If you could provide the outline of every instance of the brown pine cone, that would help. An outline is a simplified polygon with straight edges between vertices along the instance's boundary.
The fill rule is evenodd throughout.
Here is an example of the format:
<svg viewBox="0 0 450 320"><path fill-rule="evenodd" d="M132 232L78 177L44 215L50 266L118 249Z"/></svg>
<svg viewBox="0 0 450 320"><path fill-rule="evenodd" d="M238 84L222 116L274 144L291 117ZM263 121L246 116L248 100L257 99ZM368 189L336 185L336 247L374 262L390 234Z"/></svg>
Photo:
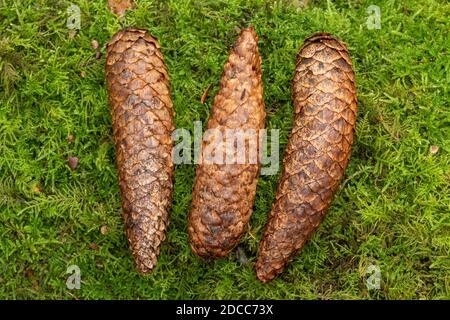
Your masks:
<svg viewBox="0 0 450 320"><path fill-rule="evenodd" d="M258 155L259 148L258 137L259 130L264 128L265 116L261 75L261 61L257 46L258 38L252 27L242 31L225 65L220 85L220 89L215 99L211 114L208 120L206 130L215 129L224 135L227 129L238 129L242 130L253 129L255 133L256 145L251 143L252 138L245 141L252 146L242 151L246 157L244 162L218 164L212 160L206 162L205 153L200 155L200 163L197 167L191 210L188 229L191 248L199 256L206 259L226 256L237 244L251 216L259 171L259 158L252 162L251 148ZM202 152L213 149L218 153L236 156L231 149L224 149L223 144L214 145L217 137L213 134L211 139L206 139L206 132L202 145Z"/></svg>
<svg viewBox="0 0 450 320"><path fill-rule="evenodd" d="M173 183L172 141L171 134L174 129L173 119L174 112L170 94L168 73L157 40L144 30L129 28L115 34L107 46L106 73L114 134L123 212L126 228L126 234L139 272L149 273L156 264L169 220L169 213L171 206Z"/></svg>
<svg viewBox="0 0 450 320"><path fill-rule="evenodd" d="M354 74L350 58L345 44L328 33L316 33L307 38L297 57L296 70L292 85L293 101L295 112L293 128L287 146L284 159L284 167L275 200L260 247L256 267L257 277L264 283L277 276L302 248L320 224L328 209L349 161L354 136L357 108L357 99Z"/></svg>

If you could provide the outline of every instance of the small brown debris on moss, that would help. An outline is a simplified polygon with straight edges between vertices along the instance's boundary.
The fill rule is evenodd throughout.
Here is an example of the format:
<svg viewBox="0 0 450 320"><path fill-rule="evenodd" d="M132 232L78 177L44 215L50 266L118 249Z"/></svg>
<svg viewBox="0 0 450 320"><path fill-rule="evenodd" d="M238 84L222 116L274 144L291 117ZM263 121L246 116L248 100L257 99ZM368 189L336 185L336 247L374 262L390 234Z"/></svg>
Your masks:
<svg viewBox="0 0 450 320"><path fill-rule="evenodd" d="M77 157L72 156L67 159L69 167L73 170L76 170L78 166L79 160Z"/></svg>
<svg viewBox="0 0 450 320"><path fill-rule="evenodd" d="M106 225L102 225L104 226L101 226L100 231L102 235L105 235L109 233L109 229Z"/></svg>
<svg viewBox="0 0 450 320"><path fill-rule="evenodd" d="M434 155L435 154L439 151L439 147L436 145L432 145L430 148L430 153Z"/></svg>
<svg viewBox="0 0 450 320"><path fill-rule="evenodd" d="M127 9L131 9L135 7L135 4L133 0L108 0L108 7L111 12L120 17L124 16Z"/></svg>

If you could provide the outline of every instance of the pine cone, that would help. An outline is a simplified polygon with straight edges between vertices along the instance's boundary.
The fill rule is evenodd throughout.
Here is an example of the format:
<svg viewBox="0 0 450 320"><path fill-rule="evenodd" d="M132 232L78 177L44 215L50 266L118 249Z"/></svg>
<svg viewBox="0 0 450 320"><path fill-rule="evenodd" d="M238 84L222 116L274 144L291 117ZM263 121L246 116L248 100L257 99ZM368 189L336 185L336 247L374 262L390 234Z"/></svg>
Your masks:
<svg viewBox="0 0 450 320"><path fill-rule="evenodd" d="M241 150L245 156L246 162L241 162L220 164L214 161L206 161L205 152L200 157L200 163L197 167L188 229L191 247L196 254L205 259L225 256L235 247L244 231L251 216L259 171L259 130L264 128L265 116L261 75L261 61L257 46L258 38L252 27L242 31L225 65L220 85L220 90L215 98L214 105L206 129L215 129L225 136L228 129L249 130L255 130L253 136L246 140L250 147ZM202 145L202 151L215 149L216 154L226 154L223 159L229 156L236 156L240 153L224 147L223 143L216 144L218 136L213 134L211 139L206 139L206 132ZM256 159L252 156L256 150Z"/></svg>
<svg viewBox="0 0 450 320"><path fill-rule="evenodd" d="M349 161L354 135L357 110L357 100L354 73L346 45L328 33L316 33L307 38L297 57L296 70L292 85L293 101L295 112L293 128L285 151L284 166L276 197L260 247L256 265L257 276L263 283L275 278L303 247L313 234L325 216Z"/></svg>
<svg viewBox="0 0 450 320"><path fill-rule="evenodd" d="M169 220L169 213L171 206L173 183L172 143L171 134L174 129L173 119L174 113L170 93L168 73L157 40L144 30L129 28L115 34L107 47L106 71L115 143L123 212L126 228L126 234L139 272L146 273L150 272L156 264Z"/></svg>

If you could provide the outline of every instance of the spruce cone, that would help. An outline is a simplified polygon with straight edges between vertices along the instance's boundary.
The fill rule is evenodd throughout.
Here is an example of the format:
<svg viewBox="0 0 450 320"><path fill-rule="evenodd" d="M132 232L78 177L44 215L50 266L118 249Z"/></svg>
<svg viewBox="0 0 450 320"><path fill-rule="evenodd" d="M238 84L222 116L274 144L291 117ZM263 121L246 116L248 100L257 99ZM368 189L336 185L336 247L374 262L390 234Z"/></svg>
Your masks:
<svg viewBox="0 0 450 320"><path fill-rule="evenodd" d="M107 47L106 71L115 143L123 212L128 240L138 271L145 273L151 272L156 263L169 221L173 184L172 142L171 134L174 129L173 119L174 113L169 88L169 77L157 40L143 30L129 28L115 34Z"/></svg>
<svg viewBox="0 0 450 320"><path fill-rule="evenodd" d="M214 129L226 136L227 129L254 130L253 136L245 141L250 147L241 150L245 156L246 162L240 162L220 164L214 161L206 161L204 151L214 149L217 154L226 154L226 156L239 156L239 151L235 152L231 149L226 149L223 144L217 144L217 136L213 134L213 139L206 139L206 132L202 145L202 154L200 158L200 164L197 166L193 197L188 229L191 248L199 256L206 259L226 256L235 246L243 233L251 215L259 171L259 160L258 156L259 148L259 130L264 128L265 116L261 75L261 61L257 46L258 38L252 27L242 31L225 65L220 85L220 89L215 99L211 114L208 120L206 130ZM256 151L256 159L253 157Z"/></svg>
<svg viewBox="0 0 450 320"><path fill-rule="evenodd" d="M357 108L357 100L354 73L346 45L328 33L316 33L307 38L298 55L295 74L292 85L294 110L295 108L294 124L285 153L283 171L276 196L259 250L256 266L257 277L264 283L277 276L302 248L318 227L328 210L349 161L354 136Z"/></svg>

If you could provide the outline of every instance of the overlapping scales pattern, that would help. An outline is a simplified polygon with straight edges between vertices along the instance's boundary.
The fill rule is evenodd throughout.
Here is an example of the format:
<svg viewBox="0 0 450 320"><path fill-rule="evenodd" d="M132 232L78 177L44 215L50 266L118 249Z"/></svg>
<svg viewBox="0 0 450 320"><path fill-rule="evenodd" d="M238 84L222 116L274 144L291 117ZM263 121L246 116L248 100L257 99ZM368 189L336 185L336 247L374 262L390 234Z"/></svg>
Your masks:
<svg viewBox="0 0 450 320"><path fill-rule="evenodd" d="M172 189L173 165L171 156L172 148L171 134L174 129L173 120L174 113L169 88L169 78L157 40L143 30L128 28L115 34L107 47L106 71L114 134L123 212L128 240L138 271L145 273L150 272L156 263L168 223L172 197Z"/></svg>
<svg viewBox="0 0 450 320"><path fill-rule="evenodd" d="M285 153L283 170L276 197L260 247L256 267L257 277L265 283L277 276L302 248L320 224L328 209L349 161L355 128L357 108L357 100L354 74L350 58L346 46L336 38L326 33L317 33L307 38L297 57L296 70L292 85L294 110L295 108L294 124Z"/></svg>
<svg viewBox="0 0 450 320"><path fill-rule="evenodd" d="M211 258L222 257L228 254L238 242L251 216L256 189L259 164L246 162L245 164L230 164L202 163L197 166L188 231L192 250L198 255L204 258ZM254 129L258 134L258 130L264 128L265 116L261 75L261 61L257 46L258 38L252 27L242 31L225 65L220 85L220 89L215 98L214 105L206 129L214 128L223 132L227 129ZM214 140L204 141L201 149L206 150ZM245 148L246 159L249 159L249 148Z"/></svg>

